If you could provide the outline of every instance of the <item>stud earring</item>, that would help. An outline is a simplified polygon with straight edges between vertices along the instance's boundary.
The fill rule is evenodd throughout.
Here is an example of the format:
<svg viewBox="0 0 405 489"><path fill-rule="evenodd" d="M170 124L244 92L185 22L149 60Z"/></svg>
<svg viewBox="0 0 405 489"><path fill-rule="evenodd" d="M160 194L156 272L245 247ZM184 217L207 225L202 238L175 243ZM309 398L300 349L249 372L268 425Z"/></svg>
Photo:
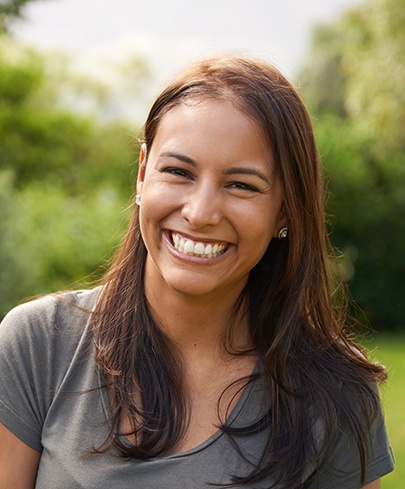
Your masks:
<svg viewBox="0 0 405 489"><path fill-rule="evenodd" d="M141 196L140 194L136 194L135 201L135 202L139 207L141 203Z"/></svg>
<svg viewBox="0 0 405 489"><path fill-rule="evenodd" d="M288 235L288 228L286 227L284 227L280 229L277 236L278 239L283 239L287 237Z"/></svg>

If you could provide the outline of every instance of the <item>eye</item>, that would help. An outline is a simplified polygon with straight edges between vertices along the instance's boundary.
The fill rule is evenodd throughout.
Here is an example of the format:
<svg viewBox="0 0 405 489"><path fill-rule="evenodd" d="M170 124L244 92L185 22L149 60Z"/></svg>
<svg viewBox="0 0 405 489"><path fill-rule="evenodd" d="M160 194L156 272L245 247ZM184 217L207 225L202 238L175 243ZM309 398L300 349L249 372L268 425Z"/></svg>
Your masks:
<svg viewBox="0 0 405 489"><path fill-rule="evenodd" d="M244 190L245 191L258 192L258 189L255 187L249 184L242 182L233 182L227 185L228 189L229 188Z"/></svg>
<svg viewBox="0 0 405 489"><path fill-rule="evenodd" d="M187 178L191 178L191 176L189 172L180 168L176 167L168 167L162 169L162 173L167 173L171 174L175 176Z"/></svg>

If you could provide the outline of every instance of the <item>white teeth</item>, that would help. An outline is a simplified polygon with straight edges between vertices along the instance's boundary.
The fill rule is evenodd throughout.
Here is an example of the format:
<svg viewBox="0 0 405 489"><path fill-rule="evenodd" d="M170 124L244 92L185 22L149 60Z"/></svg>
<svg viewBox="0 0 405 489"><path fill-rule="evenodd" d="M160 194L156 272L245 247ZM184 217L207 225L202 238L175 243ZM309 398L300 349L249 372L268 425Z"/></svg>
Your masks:
<svg viewBox="0 0 405 489"><path fill-rule="evenodd" d="M205 247L203 243L199 242L200 243L196 243L193 250L194 253L197 254L201 255L206 254Z"/></svg>
<svg viewBox="0 0 405 489"><path fill-rule="evenodd" d="M194 253L194 242L190 240L187 240L185 243L184 248L184 252L187 253Z"/></svg>
<svg viewBox="0 0 405 489"><path fill-rule="evenodd" d="M172 233L172 242L175 249L182 253L192 255L196 255L207 258L212 258L217 256L223 253L226 249L227 245L223 243L213 245L209 243L206 245L202 242L195 242L189 239L185 239L176 233Z"/></svg>

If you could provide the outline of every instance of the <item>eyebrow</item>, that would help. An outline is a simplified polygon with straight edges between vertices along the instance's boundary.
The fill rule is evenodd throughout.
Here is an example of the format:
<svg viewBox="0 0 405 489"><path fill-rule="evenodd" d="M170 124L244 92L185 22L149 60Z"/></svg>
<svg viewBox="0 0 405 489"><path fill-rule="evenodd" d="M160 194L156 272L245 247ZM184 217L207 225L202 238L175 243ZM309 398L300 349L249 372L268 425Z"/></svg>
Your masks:
<svg viewBox="0 0 405 489"><path fill-rule="evenodd" d="M261 172L258 170L252 168L246 167L232 167L228 169L226 169L223 173L226 175L234 175L238 174L247 175L253 175L258 177L262 180L268 184L270 183L268 178Z"/></svg>
<svg viewBox="0 0 405 489"><path fill-rule="evenodd" d="M168 157L176 159L192 166L196 168L198 167L197 163L191 158L187 156L180 153L169 151L165 152L164 152L159 156L164 157Z"/></svg>
<svg viewBox="0 0 405 489"><path fill-rule="evenodd" d="M245 175L252 175L256 176L265 182L265 183L270 184L269 180L263 173L256 169L247 167L231 167L224 170L222 174L229 175L236 175L240 174ZM170 151L161 153L161 157L168 157L176 159L192 166L195 168L199 167L195 160L183 154Z"/></svg>

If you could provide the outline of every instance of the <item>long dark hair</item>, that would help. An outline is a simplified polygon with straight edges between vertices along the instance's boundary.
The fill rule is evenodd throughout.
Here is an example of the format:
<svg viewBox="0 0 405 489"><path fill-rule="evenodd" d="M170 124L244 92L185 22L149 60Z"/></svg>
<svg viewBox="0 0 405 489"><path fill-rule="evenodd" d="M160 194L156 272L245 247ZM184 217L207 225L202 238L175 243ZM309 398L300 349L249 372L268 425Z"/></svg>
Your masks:
<svg viewBox="0 0 405 489"><path fill-rule="evenodd" d="M237 430L223 424L222 428L232 439L265 427L269 428L268 441L256 467L244 477L234 478L234 483L252 483L271 474L276 482L288 489L298 488L310 453L314 455L319 466L333 444L341 427L351 431L357 443L364 481L367 455L367 420L372 420L377 411L377 399L371 384L385 379L385 368L371 364L347 333L348 321L332 278L336 267L325 227L323 182L311 122L302 101L293 87L276 69L264 62L232 56L201 61L177 78L160 93L152 107L144 128L146 148L151 149L162 117L174 107L190 99L230 100L261 127L273 154L284 195L284 210L288 219L289 237L283 240L273 239L262 259L251 272L240 302L246 304L253 346L260 356L272 407L257 424ZM135 205L131 223L111 267L104 280L104 291L94 313L93 330L97 353L97 362L108 377L113 414L111 435L100 451L115 447L124 457L147 458L163 455L175 449L187 429L188 405L182 382L181 362L175 360L177 353L152 316L145 298L143 279L146 252L139 226L137 207ZM120 438L120 421L124 415L131 421L135 443L122 442ZM317 446L312 432L314 418L323 426L324 438L321 446Z"/></svg>

